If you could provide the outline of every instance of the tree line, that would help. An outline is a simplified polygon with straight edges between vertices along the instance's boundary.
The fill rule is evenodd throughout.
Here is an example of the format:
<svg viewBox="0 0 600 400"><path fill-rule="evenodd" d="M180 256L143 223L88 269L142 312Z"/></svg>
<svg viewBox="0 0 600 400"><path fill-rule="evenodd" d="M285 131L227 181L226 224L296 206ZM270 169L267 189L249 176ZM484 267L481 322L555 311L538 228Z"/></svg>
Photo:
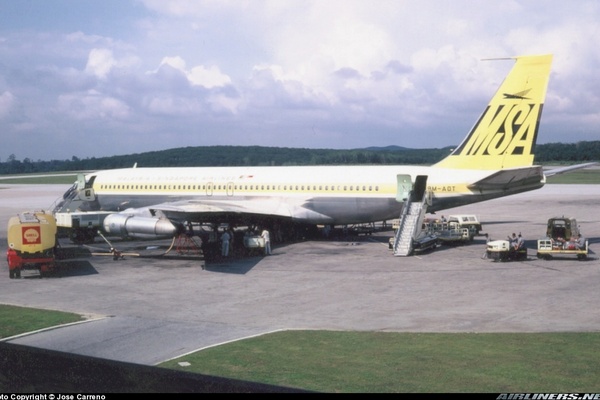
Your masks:
<svg viewBox="0 0 600 400"><path fill-rule="evenodd" d="M68 160L33 161L27 158L20 160L12 153L5 162L0 162L0 174L15 174L94 170L132 167L134 163L141 167L229 166L284 166L307 165L431 165L441 160L452 151L452 147L425 149L412 149L395 146L347 150L292 148L253 146L201 146L179 148L126 155L82 159L75 156ZM575 143L555 143L536 145L535 162L541 164L567 164L600 161L600 141L584 141Z"/></svg>

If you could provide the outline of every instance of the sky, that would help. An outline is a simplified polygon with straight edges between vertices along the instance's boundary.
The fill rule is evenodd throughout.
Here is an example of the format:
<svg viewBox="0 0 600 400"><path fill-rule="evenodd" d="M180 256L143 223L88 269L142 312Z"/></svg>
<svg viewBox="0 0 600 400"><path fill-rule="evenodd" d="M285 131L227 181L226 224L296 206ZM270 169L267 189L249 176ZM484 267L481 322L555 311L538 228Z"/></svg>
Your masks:
<svg viewBox="0 0 600 400"><path fill-rule="evenodd" d="M247 145L301 148L348 149L392 145L414 148L437 148L459 145L515 62L511 59L490 61L485 59L552 53L554 60L537 143L574 142L600 140L600 1L592 0L557 1L473 0L169 0L0 0L0 163L12 156L19 160L59 160L131 154L190 146Z"/></svg>

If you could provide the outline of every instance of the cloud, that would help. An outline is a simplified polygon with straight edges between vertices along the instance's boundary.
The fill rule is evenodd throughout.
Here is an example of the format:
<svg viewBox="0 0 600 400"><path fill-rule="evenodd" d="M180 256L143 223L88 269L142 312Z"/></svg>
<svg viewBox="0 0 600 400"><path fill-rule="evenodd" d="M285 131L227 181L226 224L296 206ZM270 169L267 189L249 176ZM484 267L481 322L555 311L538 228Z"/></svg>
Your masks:
<svg viewBox="0 0 600 400"><path fill-rule="evenodd" d="M166 57L162 60L160 65L168 65L184 73L187 78L192 85L197 85L209 88L222 87L231 84L231 80L230 77L220 71L218 67L214 65L207 67L200 65L194 67L187 71L185 59L184 61L181 57Z"/></svg>
<svg viewBox="0 0 600 400"><path fill-rule="evenodd" d="M77 93L67 94L59 96L57 103L57 110L75 120L102 119L117 119L121 120L127 118L129 114L129 107L121 100L107 96L93 90L83 93Z"/></svg>
<svg viewBox="0 0 600 400"><path fill-rule="evenodd" d="M6 91L0 95L0 118L2 118L8 115L12 108L15 102L15 98L14 97L10 92Z"/></svg>
<svg viewBox="0 0 600 400"><path fill-rule="evenodd" d="M107 49L91 49L85 71L94 75L100 78L105 78L110 71L116 64L111 51Z"/></svg>
<svg viewBox="0 0 600 400"><path fill-rule="evenodd" d="M485 61L481 59L537 53L554 53L554 62L539 138L540 143L559 141L567 137L572 141L596 139L600 109L599 50L595 39L599 33L600 2L583 0L575 7L570 3L554 1L543 7L533 2L493 1L477 6L468 1L442 2L424 0L419 2L339 0L236 1L232 0L125 1L123 7L79 7L74 15L57 7L52 15L31 8L0 27L0 130L9 138L24 133L51 136L56 139L42 152L12 140L0 149L0 158L12 153L22 157L45 158L51 145L53 157L89 156L111 155L115 149L104 145L89 146L85 140L121 140L120 154L180 146L235 144L338 148L395 145L410 147L440 147L457 144L473 124L512 66L512 61ZM132 139L142 134L144 141Z"/></svg>

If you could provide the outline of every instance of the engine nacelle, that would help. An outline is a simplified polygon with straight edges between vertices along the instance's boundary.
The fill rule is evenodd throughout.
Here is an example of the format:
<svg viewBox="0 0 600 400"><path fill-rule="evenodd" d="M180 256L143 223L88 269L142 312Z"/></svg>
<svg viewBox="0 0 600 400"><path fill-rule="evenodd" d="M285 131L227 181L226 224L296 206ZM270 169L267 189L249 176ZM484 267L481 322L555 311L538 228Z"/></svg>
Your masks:
<svg viewBox="0 0 600 400"><path fill-rule="evenodd" d="M109 234L124 237L146 238L151 237L173 237L179 232L181 228L173 224L170 220L163 218L143 217L119 213L108 215L104 220L103 224L104 230Z"/></svg>

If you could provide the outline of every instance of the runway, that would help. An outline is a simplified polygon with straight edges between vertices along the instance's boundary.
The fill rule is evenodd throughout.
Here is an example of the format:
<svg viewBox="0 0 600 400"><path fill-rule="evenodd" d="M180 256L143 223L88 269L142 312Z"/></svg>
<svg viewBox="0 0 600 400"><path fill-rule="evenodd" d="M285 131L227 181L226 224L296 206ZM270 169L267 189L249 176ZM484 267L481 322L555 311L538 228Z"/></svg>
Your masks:
<svg viewBox="0 0 600 400"><path fill-rule="evenodd" d="M273 256L242 258L208 264L204 271L196 259L165 259L130 257L115 262L111 257L93 256L63 261L61 277L10 279L5 261L0 269L0 303L73 312L89 316L91 321L10 339L9 342L114 360L151 365L209 346L277 330L306 329L423 332L539 332L600 330L599 262L596 251L600 252L600 185L547 185L540 190L445 211L437 214L477 214L493 239L502 239L513 232L521 232L529 249L528 261L504 263L483 259L485 239L481 238L466 246L440 247L431 253L409 257L394 257L388 247L389 231L351 241L309 241L273 246ZM547 261L535 258L536 239L544 236L547 218L563 215L576 218L590 244L591 254L586 262L572 258ZM9 216L25 210L48 209L69 185L20 185L2 184L0 188L0 251L6 252L6 227ZM106 250L106 244L98 238L95 247Z"/></svg>

